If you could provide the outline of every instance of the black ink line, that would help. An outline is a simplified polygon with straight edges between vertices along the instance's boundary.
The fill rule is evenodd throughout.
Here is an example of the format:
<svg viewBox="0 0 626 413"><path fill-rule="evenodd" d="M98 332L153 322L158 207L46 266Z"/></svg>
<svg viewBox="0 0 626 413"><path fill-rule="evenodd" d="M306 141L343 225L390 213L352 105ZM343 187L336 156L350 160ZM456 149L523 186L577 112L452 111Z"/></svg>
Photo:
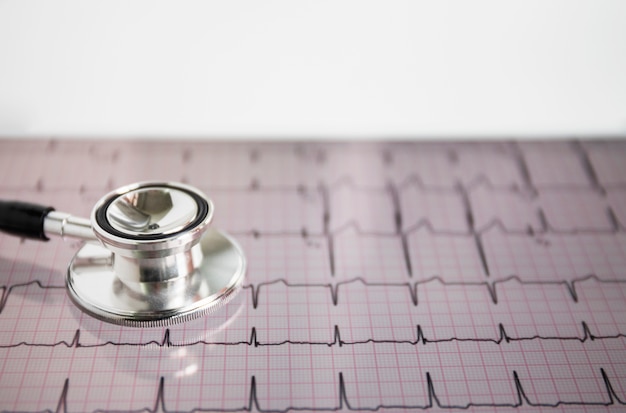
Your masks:
<svg viewBox="0 0 626 413"><path fill-rule="evenodd" d="M567 229L561 228L557 228L550 223L545 213L541 207L538 208L537 212L540 223L540 233L551 233L561 235L593 234L614 234L620 231L623 227L613 210L609 205L606 210L605 218L607 219L607 226L602 228L584 227L575 227Z"/></svg>
<svg viewBox="0 0 626 413"><path fill-rule="evenodd" d="M582 334L573 336L543 335L521 336L510 336L502 323L498 324L498 337L450 337L435 339L428 338L422 326L418 324L415 329L415 340L381 339L370 338L362 340L345 340L341 338L341 332L338 325L334 326L331 340L327 341L295 340L286 340L271 342L259 341L257 327L252 327L248 340L226 342L201 340L191 341L186 340L179 342L172 340L172 334L169 328L165 330L161 340L151 340L143 342L122 342L110 341L92 344L84 344L80 342L81 330L77 329L71 341L60 341L53 343L40 343L22 342L11 344L0 345L0 348L35 347L95 348L111 346L122 347L149 347L153 346L169 348L188 347L201 345L208 346L220 346L233 347L237 346L262 347L274 347L290 345L297 346L317 346L336 347L370 345L413 345L411 346L458 342L489 343L497 345L507 344L513 342L540 341L574 341L582 343L589 341L600 341L626 339L626 334L620 333L609 335L597 335L592 333L587 323L582 320L581 325Z"/></svg>
<svg viewBox="0 0 626 413"><path fill-rule="evenodd" d="M539 400L532 400L526 392L518 371L512 370L512 376L515 392L513 400L506 402L481 402L469 401L464 404L444 404L438 395L436 382L429 371L425 372L425 378L427 393L427 399L424 404L392 404L358 405L351 399L343 372L338 372L338 384L336 405L325 407L301 406L289 406L279 409L270 409L264 407L258 396L256 376L251 375L248 396L239 407L221 408L206 406L198 406L186 411L178 411L178 413L215 412L248 412L255 411L269 413L284 413L296 411L332 412L343 410L356 411L369 411L376 412L384 409L425 410L436 408L442 409L467 410L480 407L489 408L519 408L525 406L533 407L556 408L563 406L601 406L626 405L625 401L620 398L605 370L601 366L600 371L607 400L599 401L573 400L558 400L554 402L543 402ZM171 413L167 406L165 378L160 376L154 402L151 407L129 410L130 412ZM55 410L47 409L42 411L50 413L68 411L68 399L71 389L69 385L69 379L66 379ZM94 409L92 413L106 413L105 409Z"/></svg>
<svg viewBox="0 0 626 413"><path fill-rule="evenodd" d="M542 210L538 207L537 214L540 228L534 229L528 227L519 229L508 228L501 219L497 218L490 220L484 225L475 229L475 234L465 230L450 230L436 229L428 218L422 218L415 223L409 226L400 234L393 232L364 231L356 220L350 220L326 234L322 233L311 232L306 229L281 231L261 231L256 229L240 231L228 231L231 235L240 236L269 237L299 237L320 238L335 237L349 230L355 231L359 236L392 238L400 236L407 236L420 231L425 231L433 235L439 236L464 237L485 234L496 229L506 235L516 235L529 236L553 234L559 236L598 235L615 235L619 232L623 232L624 226L615 215L611 218L607 209L607 224L606 228L575 227L568 229L557 228L550 224ZM616 224L619 231L614 230Z"/></svg>
<svg viewBox="0 0 626 413"><path fill-rule="evenodd" d="M625 229L624 228L624 227L620 222L611 206L608 206L606 212L607 212L607 216L611 226L612 231L615 233L619 232Z"/></svg>
<svg viewBox="0 0 626 413"><path fill-rule="evenodd" d="M533 182L531 173L526 160L525 156L523 152L517 143L512 143L511 145L515 163L524 185L526 189L534 199L538 195L538 191Z"/></svg>
<svg viewBox="0 0 626 413"><path fill-rule="evenodd" d="M468 193L463 185L459 181L457 184L457 190L461 199L464 211L467 227L469 232L473 237L476 248L483 270L485 276L489 277L490 273L485 250L481 238L481 233L477 232L475 226L475 221L470 199Z"/></svg>
<svg viewBox="0 0 626 413"><path fill-rule="evenodd" d="M367 288L381 287L386 288L399 288L408 290L410 299L414 306L418 306L418 286L437 282L444 287L473 287L486 288L494 305L498 305L497 287L501 284L513 282L526 286L564 286L574 302L578 302L577 284L583 282L591 280L603 284L626 284L626 279L603 279L593 274L568 280L549 280L544 281L538 280L533 281L527 280L522 280L519 276L515 275L493 281L447 281L440 277L436 276L413 282L374 282L368 281L361 277L357 277L347 280L334 283L293 283L283 278L256 284L250 284L243 286L243 290L249 290L254 310L258 308L261 290L272 286L281 285L287 288L305 288L310 289L319 288L326 289L330 294L333 306L339 306L340 289L348 285L358 283ZM38 281L32 281L27 283L13 285L9 287L5 286L0 287L3 291L1 302L0 313L3 311L12 291L17 288L35 285L43 289L64 289L64 286L47 286Z"/></svg>
<svg viewBox="0 0 626 413"><path fill-rule="evenodd" d="M258 308L260 291L264 288L280 284L288 288L323 288L329 291L333 305L339 305L339 293L341 288L350 284L359 283L366 287L403 288L407 290L414 306L418 306L418 286L425 284L436 282L445 287L449 286L466 287L479 287L486 288L494 305L498 304L497 285L513 282L528 286L564 286L574 302L578 301L576 286L579 283L591 280L604 284L626 284L626 280L616 279L602 279L593 274L568 280L533 281L523 280L516 274L508 277L493 281L447 281L437 276L411 283L407 282L374 282L368 281L361 277L356 277L349 280L338 282L334 284L328 283L292 283L284 279L280 279L256 284L247 285L242 288L250 290L253 308Z"/></svg>
<svg viewBox="0 0 626 413"><path fill-rule="evenodd" d="M409 277L413 277L412 265L410 255L410 250L407 235L402 231L403 225L403 219L401 209L399 194L397 188L390 182L388 186L393 208L395 231L396 235L400 237L401 245L407 273Z"/></svg>
<svg viewBox="0 0 626 413"><path fill-rule="evenodd" d="M1 314L6 305L9 298L14 289L27 287L35 285L42 289L65 289L65 286L45 285L38 280L28 282L24 283L14 284L10 286L0 286L0 290L2 290L2 294L0 296L0 314Z"/></svg>
<svg viewBox="0 0 626 413"><path fill-rule="evenodd" d="M531 182L522 184L531 186L524 191L517 183L495 185L489 177L483 174L477 174L463 185L469 194L482 187L491 192L502 192L514 194L526 198L528 193L549 192L595 191L589 184L552 184L536 185ZM196 184L197 187L211 193L216 192L251 192L296 193L304 187L308 190L316 188L309 184L301 183L289 185L263 185L262 181L256 176L253 185L238 186L226 185L217 185L205 186ZM456 193L457 182L449 185L426 184L419 174L411 173L395 184L400 193L410 189L416 189L423 192L438 193ZM41 177L33 187L17 186L4 183L0 184L0 190L28 192L28 191L41 192L45 190L52 190L56 192L77 192L77 186L57 186L45 185ZM345 186L362 191L381 192L386 187L362 186L356 184L352 176L344 175L339 177L335 181L325 186L330 193ZM101 193L116 186L110 178L105 186L79 186L83 193ZM626 182L599 184L607 193L611 191L626 191Z"/></svg>
<svg viewBox="0 0 626 413"><path fill-rule="evenodd" d="M606 190L600 182L587 150L585 149L580 141L572 141L572 146L578 157L582 168L586 176L589 181L590 186L602 196L606 196Z"/></svg>
<svg viewBox="0 0 626 413"><path fill-rule="evenodd" d="M69 378L66 378L56 409L54 412L57 413L66 413L68 412L67 405L67 399L69 388Z"/></svg>
<svg viewBox="0 0 626 413"><path fill-rule="evenodd" d="M334 276L335 272L335 263L334 242L333 235L330 230L330 206L329 191L327 185L321 183L318 188L322 202L322 213L323 235L326 239L327 243L329 263L330 273L331 276Z"/></svg>

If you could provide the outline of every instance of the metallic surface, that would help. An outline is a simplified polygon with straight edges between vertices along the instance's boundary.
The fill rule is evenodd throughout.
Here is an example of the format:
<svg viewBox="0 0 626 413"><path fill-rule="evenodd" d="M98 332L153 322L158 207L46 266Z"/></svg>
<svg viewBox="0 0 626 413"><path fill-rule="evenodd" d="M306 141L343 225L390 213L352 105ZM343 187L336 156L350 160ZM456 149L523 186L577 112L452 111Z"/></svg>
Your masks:
<svg viewBox="0 0 626 413"><path fill-rule="evenodd" d="M194 199L185 192L178 189L163 186L159 188L136 189L118 197L110 204L106 212L107 221L117 230L125 234L132 236L147 234L170 234L182 230L196 218L198 213L198 208Z"/></svg>
<svg viewBox="0 0 626 413"><path fill-rule="evenodd" d="M56 211L50 211L44 220L44 232L47 236L52 235L59 235L64 238L69 237L78 238L86 240L96 240L91 224L91 223L88 219L77 217L67 213Z"/></svg>
<svg viewBox="0 0 626 413"><path fill-rule="evenodd" d="M116 254L131 258L160 258L188 251L200 238L208 228L213 216L213 204L205 195L193 187L183 184L167 182L144 182L123 187L104 196L94 207L91 217L91 222L96 237ZM140 220L133 218L127 213L126 221L134 220L135 224L120 224L119 210L110 214L111 206L122 204L121 200L144 193L147 188L162 190L166 189L171 193L178 193L172 200L178 201L169 208L174 211L167 214L183 218L174 219L175 223L167 228L165 232L156 229L152 231L133 230L132 225L139 225ZM111 224L109 218L117 215L118 223ZM206 214L201 217L197 215L200 209L206 210ZM99 221L98 216L106 217L105 222ZM146 218L147 223L155 217L151 216ZM186 220L186 225L179 224L181 220ZM110 228L105 227L104 223L110 223ZM188 215L191 210L192 216ZM137 212L143 214L142 210Z"/></svg>
<svg viewBox="0 0 626 413"><path fill-rule="evenodd" d="M79 308L101 320L129 326L150 326L167 325L196 318L228 302L241 286L245 273L245 259L241 248L229 237L209 227L213 214L213 205L207 197L195 188L183 184L164 182L144 182L123 187L104 196L93 209L90 229L100 243L87 243L76 254L69 267L66 281L70 297Z"/></svg>
<svg viewBox="0 0 626 413"><path fill-rule="evenodd" d="M94 243L88 243L80 249L71 262L67 274L67 285L70 298L77 306L90 315L107 322L129 326L147 327L168 325L193 319L213 311L229 301L241 287L244 279L246 266L244 255L238 244L228 236L210 228L201 238L198 247L202 257L196 268L188 275L178 277L168 281L139 281L135 282L124 279L124 274L118 274L114 262L119 258L107 249Z"/></svg>

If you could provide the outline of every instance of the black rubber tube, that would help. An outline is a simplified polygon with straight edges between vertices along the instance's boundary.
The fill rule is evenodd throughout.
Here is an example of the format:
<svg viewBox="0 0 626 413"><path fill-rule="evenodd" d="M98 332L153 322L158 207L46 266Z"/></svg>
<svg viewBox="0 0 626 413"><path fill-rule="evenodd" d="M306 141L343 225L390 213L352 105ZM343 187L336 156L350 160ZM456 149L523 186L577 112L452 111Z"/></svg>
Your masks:
<svg viewBox="0 0 626 413"><path fill-rule="evenodd" d="M44 229L44 220L48 213L54 210L54 208L46 206L16 201L0 201L0 231L1 231L22 237L47 241L48 239L45 234Z"/></svg>

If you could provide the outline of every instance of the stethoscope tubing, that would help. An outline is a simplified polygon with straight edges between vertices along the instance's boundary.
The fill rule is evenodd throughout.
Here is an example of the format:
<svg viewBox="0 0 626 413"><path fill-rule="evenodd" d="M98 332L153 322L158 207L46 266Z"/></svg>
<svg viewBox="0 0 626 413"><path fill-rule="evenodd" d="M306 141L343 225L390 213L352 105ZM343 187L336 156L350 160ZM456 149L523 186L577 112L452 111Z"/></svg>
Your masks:
<svg viewBox="0 0 626 413"><path fill-rule="evenodd" d="M67 213L56 211L54 207L39 204L10 200L0 200L0 231L24 238L48 241L51 235L76 238L87 240L94 240L96 239L91 226L90 220L85 218L77 217Z"/></svg>

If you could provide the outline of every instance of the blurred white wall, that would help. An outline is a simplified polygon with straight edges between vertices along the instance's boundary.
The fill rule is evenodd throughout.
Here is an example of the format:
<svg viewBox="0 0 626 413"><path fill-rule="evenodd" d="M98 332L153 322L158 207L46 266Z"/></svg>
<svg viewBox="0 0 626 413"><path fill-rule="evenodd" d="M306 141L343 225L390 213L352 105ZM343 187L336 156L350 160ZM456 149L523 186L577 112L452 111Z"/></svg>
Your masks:
<svg viewBox="0 0 626 413"><path fill-rule="evenodd" d="M290 137L485 137L617 135L626 134L626 2L618 0L508 1L288 1L103 1L99 2L1 0L0 5L0 136L156 136L273 138Z"/></svg>

